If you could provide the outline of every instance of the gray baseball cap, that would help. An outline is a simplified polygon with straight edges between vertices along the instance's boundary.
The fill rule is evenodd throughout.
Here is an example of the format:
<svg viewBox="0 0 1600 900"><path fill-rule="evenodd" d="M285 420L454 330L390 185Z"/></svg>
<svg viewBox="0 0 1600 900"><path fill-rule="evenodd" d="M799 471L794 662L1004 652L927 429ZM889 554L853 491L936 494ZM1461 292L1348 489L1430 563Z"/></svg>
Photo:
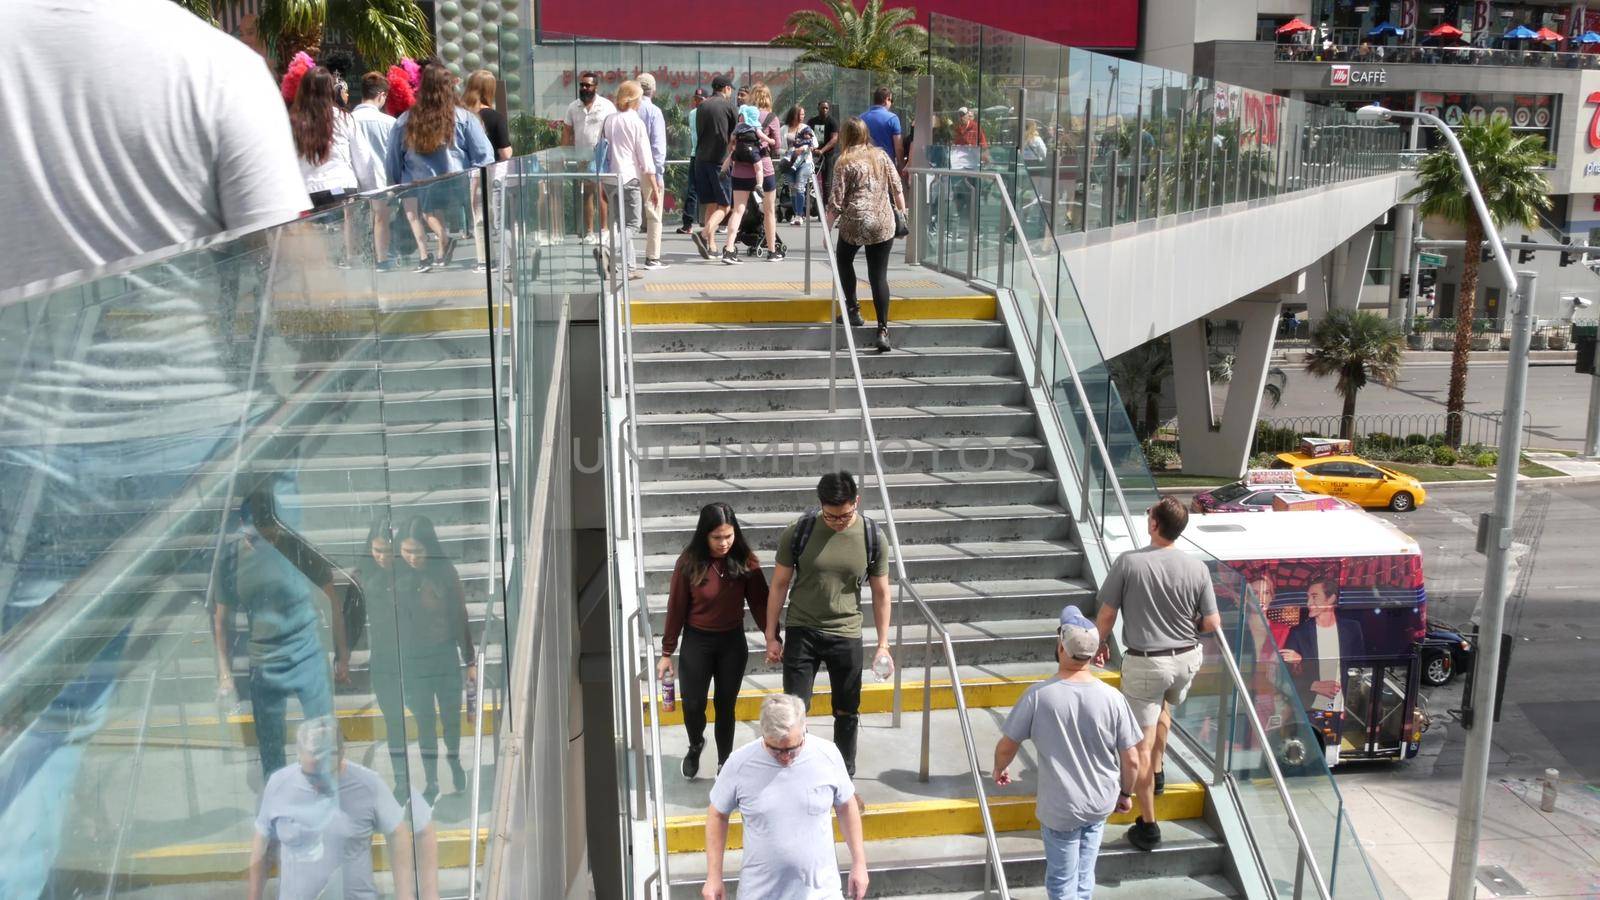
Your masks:
<svg viewBox="0 0 1600 900"><path fill-rule="evenodd" d="M1078 660L1090 660L1096 653L1101 643L1099 632L1094 623L1084 616L1076 605L1067 605L1062 609L1059 620L1058 635L1063 650Z"/></svg>

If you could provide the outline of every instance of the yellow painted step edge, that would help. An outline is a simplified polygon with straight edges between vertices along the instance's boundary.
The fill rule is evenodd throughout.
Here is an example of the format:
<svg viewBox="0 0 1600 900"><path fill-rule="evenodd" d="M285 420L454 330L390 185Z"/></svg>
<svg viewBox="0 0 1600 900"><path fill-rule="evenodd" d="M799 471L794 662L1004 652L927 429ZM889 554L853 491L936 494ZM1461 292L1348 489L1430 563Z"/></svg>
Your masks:
<svg viewBox="0 0 1600 900"><path fill-rule="evenodd" d="M863 829L866 840L873 841L932 836L983 833L981 813L976 798L869 804L863 816ZM989 797L989 809L997 833L1035 830L1039 829L1034 796ZM1168 784L1164 793L1157 798L1157 817L1167 821L1200 818L1204 812L1205 789L1200 783ZM667 821L667 848L671 853L705 852L705 815L670 817ZM742 848L742 822L737 812L731 819L728 839L729 849ZM1132 824L1134 813L1112 815L1111 824ZM835 821L835 841L843 841Z"/></svg>
<svg viewBox="0 0 1600 900"><path fill-rule="evenodd" d="M144 730L147 743L153 745L184 745L204 740L255 743L254 716L248 712L223 717L213 716L191 717L185 723L175 719L152 721ZM387 726L380 710L373 706L335 710L335 714L346 742L369 742L387 739ZM113 723L100 731L100 737L136 736L141 731L135 723ZM492 703L485 706L483 712L483 734L492 734L498 717L498 705ZM468 737L474 735L475 721L462 709L462 735ZM417 736L416 721L408 709L406 715L407 737L413 741ZM292 728L303 719L289 716L285 723Z"/></svg>
<svg viewBox="0 0 1600 900"><path fill-rule="evenodd" d="M963 681L963 692L968 709L1004 707L1013 705L1029 686L1050 677L1051 671L1032 677L975 679ZM860 713L880 713L893 711L893 686L891 682L863 684ZM739 721L754 721L758 718L760 705L767 696L781 692L781 687L741 691L735 707L735 718ZM941 710L955 709L955 697L949 679L934 679L931 708ZM903 683L903 709L909 711L922 709L923 681ZM814 693L810 713L815 716L832 715L831 691L823 686ZM680 702L673 710L659 713L662 725L679 725L684 721ZM1099 670L1097 676L1112 687L1120 687L1120 672ZM645 719L646 724L659 704L646 704ZM707 721L715 721L715 710L708 705Z"/></svg>
<svg viewBox="0 0 1600 900"><path fill-rule="evenodd" d="M247 873L252 844L244 842L221 842L201 844L175 844L133 852L124 871L135 882L147 884L171 884L215 882L242 883ZM465 868L468 864L472 829L444 829L437 833L440 869ZM379 871L390 869L386 839L381 834L372 837L374 866ZM479 828L477 832L480 859L484 858L489 828Z"/></svg>
<svg viewBox="0 0 1600 900"><path fill-rule="evenodd" d="M468 306L448 306L401 310L384 310L368 305L355 308L321 307L284 308L273 311L271 324L276 331L289 334L319 333L360 334L407 334L472 331L487 331L490 314L486 303ZM143 310L112 310L106 315L113 329L123 325L144 324L156 316ZM234 332L240 336L253 334L256 326L253 312L240 315L234 324ZM503 321L508 321L511 314L510 305L501 304ZM369 304L373 301L368 297L362 302Z"/></svg>
<svg viewBox="0 0 1600 900"><path fill-rule="evenodd" d="M833 302L825 299L779 300L644 300L631 301L634 325L751 323L825 323L835 315ZM993 320L996 316L996 298L985 295L891 299L890 320L948 319Z"/></svg>

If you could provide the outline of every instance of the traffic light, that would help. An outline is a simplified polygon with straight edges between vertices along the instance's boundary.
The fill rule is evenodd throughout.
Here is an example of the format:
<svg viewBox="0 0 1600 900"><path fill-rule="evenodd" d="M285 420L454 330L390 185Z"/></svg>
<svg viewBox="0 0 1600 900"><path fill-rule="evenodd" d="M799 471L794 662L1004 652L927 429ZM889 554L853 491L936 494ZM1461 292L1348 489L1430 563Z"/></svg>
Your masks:
<svg viewBox="0 0 1600 900"><path fill-rule="evenodd" d="M1412 282L1412 276L1408 273L1401 273L1399 276L1399 293L1401 297L1408 298L1411 296Z"/></svg>
<svg viewBox="0 0 1600 900"><path fill-rule="evenodd" d="M1517 259L1518 264L1526 264L1534 258L1534 251L1527 249L1519 249ZM1521 240L1524 243L1529 243L1530 239L1529 235L1523 234Z"/></svg>
<svg viewBox="0 0 1600 900"><path fill-rule="evenodd" d="M1575 373L1580 374L1595 375L1597 332L1596 325L1573 325L1572 330L1572 337L1576 352L1576 360Z"/></svg>
<svg viewBox="0 0 1600 900"><path fill-rule="evenodd" d="M1567 251L1563 251L1560 255L1559 266L1565 267L1571 264L1575 260L1575 255ZM1563 237L1562 243L1567 244L1572 244L1571 236Z"/></svg>

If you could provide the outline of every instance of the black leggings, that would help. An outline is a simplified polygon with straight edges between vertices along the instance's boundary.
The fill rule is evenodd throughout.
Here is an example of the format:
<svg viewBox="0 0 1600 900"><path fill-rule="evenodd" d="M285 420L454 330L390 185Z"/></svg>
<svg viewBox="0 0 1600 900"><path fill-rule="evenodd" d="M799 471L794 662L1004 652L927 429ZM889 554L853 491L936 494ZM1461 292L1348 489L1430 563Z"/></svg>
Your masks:
<svg viewBox="0 0 1600 900"><path fill-rule="evenodd" d="M894 239L892 237L879 243L865 246L869 285L871 286L878 327L887 327L889 320L890 293L887 275L887 269ZM861 246L849 243L840 238L837 243L836 258L846 302L851 309L859 306L857 296L857 277L855 273L854 260Z"/></svg>
<svg viewBox="0 0 1600 900"><path fill-rule="evenodd" d="M708 692L715 681L715 717L714 730L719 766L733 752L736 727L736 704L749 652L744 631L708 632L685 626L679 653L678 672L683 716L692 751L698 750L704 743Z"/></svg>

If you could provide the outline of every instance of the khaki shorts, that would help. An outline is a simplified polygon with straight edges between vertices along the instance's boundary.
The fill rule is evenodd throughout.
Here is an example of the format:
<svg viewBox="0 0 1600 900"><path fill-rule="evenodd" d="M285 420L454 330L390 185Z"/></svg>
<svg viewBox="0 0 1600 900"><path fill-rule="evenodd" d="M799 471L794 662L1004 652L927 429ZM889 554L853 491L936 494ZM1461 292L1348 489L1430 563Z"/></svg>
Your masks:
<svg viewBox="0 0 1600 900"><path fill-rule="evenodd" d="M1200 647L1196 646L1190 650L1173 656L1148 657L1124 654L1122 662L1121 688L1137 722L1143 728L1150 728L1158 722L1164 703L1175 707L1183 702L1201 666L1204 654Z"/></svg>

